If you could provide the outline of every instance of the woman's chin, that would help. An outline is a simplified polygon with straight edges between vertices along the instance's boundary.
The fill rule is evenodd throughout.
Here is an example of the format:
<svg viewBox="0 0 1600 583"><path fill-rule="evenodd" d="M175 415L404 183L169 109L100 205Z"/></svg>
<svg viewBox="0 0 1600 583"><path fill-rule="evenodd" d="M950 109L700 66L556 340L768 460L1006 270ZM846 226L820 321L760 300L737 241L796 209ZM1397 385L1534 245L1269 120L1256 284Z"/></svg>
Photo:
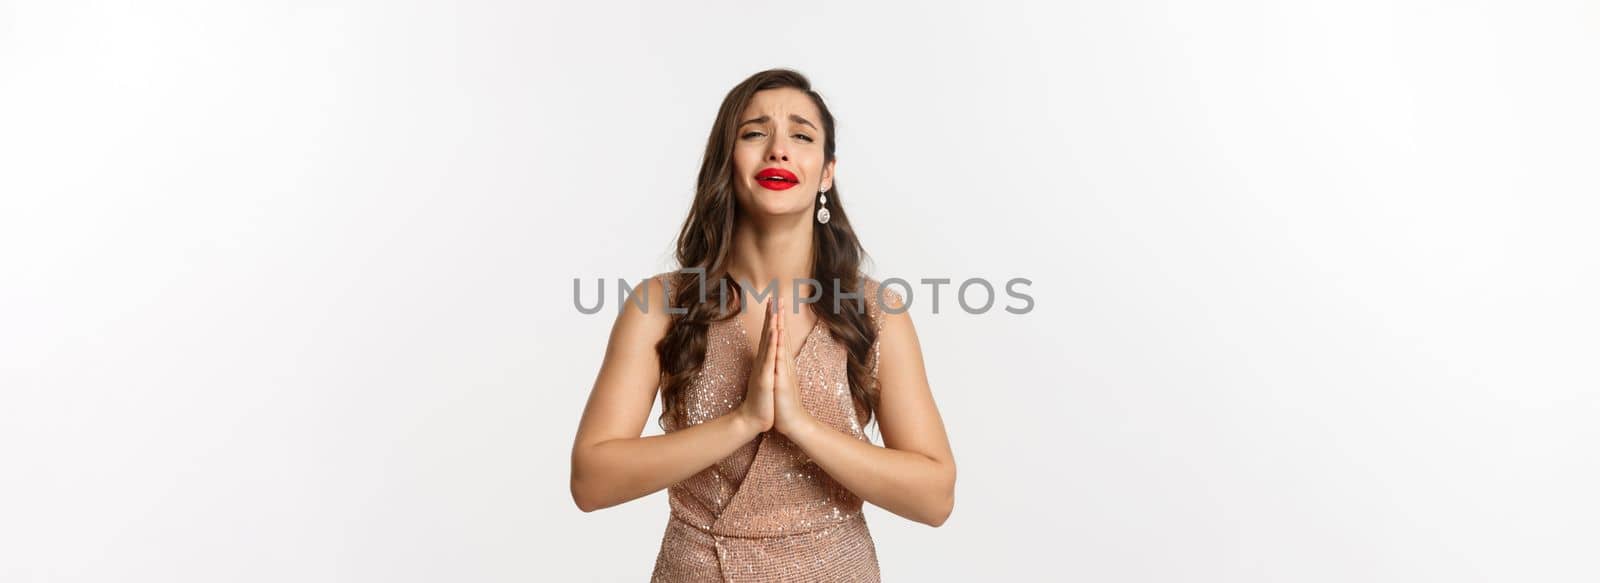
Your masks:
<svg viewBox="0 0 1600 583"><path fill-rule="evenodd" d="M765 200L758 194L752 204L744 206L753 217L768 218L779 218L796 216L806 214L809 210L804 203L791 200L782 201L769 199Z"/></svg>

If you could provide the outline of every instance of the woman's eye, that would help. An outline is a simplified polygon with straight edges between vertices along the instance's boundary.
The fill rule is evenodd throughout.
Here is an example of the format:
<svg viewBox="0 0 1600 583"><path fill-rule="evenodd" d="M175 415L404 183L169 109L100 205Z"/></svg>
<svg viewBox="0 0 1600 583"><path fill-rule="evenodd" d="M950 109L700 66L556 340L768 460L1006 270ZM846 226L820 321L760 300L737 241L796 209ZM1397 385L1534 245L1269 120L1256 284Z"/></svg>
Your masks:
<svg viewBox="0 0 1600 583"><path fill-rule="evenodd" d="M744 139L748 139L765 136L764 132L754 131L750 131L740 136ZM809 143L815 141L810 136L803 134L794 134L793 137L804 140L804 141Z"/></svg>

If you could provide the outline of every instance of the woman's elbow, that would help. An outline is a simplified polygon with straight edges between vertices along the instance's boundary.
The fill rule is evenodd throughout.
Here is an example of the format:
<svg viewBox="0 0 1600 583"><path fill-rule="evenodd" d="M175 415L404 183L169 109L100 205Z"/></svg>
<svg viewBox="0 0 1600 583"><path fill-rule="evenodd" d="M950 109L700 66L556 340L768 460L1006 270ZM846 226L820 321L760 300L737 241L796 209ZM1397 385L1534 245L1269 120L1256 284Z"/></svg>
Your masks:
<svg viewBox="0 0 1600 583"><path fill-rule="evenodd" d="M575 504L580 511L587 513L609 506L601 501L598 493L594 491L593 479L585 479L586 474L584 461L581 456L574 454L569 483L570 493Z"/></svg>
<svg viewBox="0 0 1600 583"><path fill-rule="evenodd" d="M954 500L953 493L949 493L935 507L930 515L923 522L933 527L940 527L946 522L953 511Z"/></svg>
<svg viewBox="0 0 1600 583"><path fill-rule="evenodd" d="M574 503L581 512L588 513L598 509L595 505L587 500L580 492L574 490L573 495Z"/></svg>
<svg viewBox="0 0 1600 583"><path fill-rule="evenodd" d="M589 493L585 489L578 479L574 478L570 481L570 487L572 499L579 510L585 513L591 512L600 508Z"/></svg>
<svg viewBox="0 0 1600 583"><path fill-rule="evenodd" d="M933 527L939 527L945 523L953 511L954 501L954 485L955 481L954 468L950 467L939 490L938 498L931 506L932 510L927 518L923 522Z"/></svg>
<svg viewBox="0 0 1600 583"><path fill-rule="evenodd" d="M608 492L598 491L592 486L580 480L573 480L571 487L571 492L574 503L580 511L587 513L617 505L622 501L609 498L612 494Z"/></svg>

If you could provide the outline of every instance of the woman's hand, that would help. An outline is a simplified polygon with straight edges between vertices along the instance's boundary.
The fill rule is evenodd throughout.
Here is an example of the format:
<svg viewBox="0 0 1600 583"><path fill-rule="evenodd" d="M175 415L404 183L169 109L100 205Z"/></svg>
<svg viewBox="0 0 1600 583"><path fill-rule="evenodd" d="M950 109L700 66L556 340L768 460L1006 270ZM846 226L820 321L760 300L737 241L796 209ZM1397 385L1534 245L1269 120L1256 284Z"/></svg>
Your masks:
<svg viewBox="0 0 1600 583"><path fill-rule="evenodd" d="M774 388L776 383L778 356L778 339L781 335L776 328L776 320L778 316L778 302L775 297L768 305L764 319L758 352L747 383L747 390L743 402L736 412L760 433L773 428L775 423Z"/></svg>
<svg viewBox="0 0 1600 583"><path fill-rule="evenodd" d="M787 339L787 315L790 308L780 300L777 317L775 349L778 355L774 377L774 408L775 416L774 427L781 433L791 436L814 427L816 422L814 417L805 409L801 400L795 366L797 355Z"/></svg>

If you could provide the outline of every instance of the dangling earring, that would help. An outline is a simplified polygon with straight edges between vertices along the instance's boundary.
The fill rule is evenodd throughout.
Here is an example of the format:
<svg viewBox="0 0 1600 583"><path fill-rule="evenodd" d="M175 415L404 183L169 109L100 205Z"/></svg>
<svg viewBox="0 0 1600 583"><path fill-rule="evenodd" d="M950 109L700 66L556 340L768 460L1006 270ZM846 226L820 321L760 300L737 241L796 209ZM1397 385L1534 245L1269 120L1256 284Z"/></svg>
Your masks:
<svg viewBox="0 0 1600 583"><path fill-rule="evenodd" d="M825 193L827 189L819 191L820 196L819 203L820 207L817 212L816 216L817 220L820 224L825 224L829 222L830 214L827 208L826 209L827 198Z"/></svg>

